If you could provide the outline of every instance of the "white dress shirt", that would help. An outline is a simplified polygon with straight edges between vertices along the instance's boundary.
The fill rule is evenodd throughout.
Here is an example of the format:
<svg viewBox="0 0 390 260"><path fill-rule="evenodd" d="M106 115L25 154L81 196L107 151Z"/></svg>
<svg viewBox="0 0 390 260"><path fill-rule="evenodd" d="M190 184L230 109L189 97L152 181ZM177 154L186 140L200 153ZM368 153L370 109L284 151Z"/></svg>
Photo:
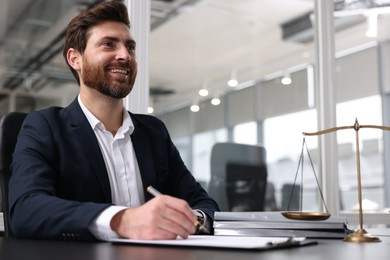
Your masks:
<svg viewBox="0 0 390 260"><path fill-rule="evenodd" d="M123 108L123 123L114 136L105 127L102 122L97 119L85 106L78 95L78 101L96 136L104 159L110 184L112 199L112 203L116 206L111 206L104 211L91 223L89 228L96 238L102 240L108 240L119 236L110 227L110 222L113 216L118 212L126 208L133 207L137 207L143 204L145 200L142 181L132 142L130 136L134 130L134 126L130 116L127 111Z"/></svg>

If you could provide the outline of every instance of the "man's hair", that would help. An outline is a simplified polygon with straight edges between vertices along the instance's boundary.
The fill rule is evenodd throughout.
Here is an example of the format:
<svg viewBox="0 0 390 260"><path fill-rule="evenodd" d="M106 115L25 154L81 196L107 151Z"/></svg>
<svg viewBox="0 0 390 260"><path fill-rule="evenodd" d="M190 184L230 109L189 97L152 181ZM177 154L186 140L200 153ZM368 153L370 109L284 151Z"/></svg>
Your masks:
<svg viewBox="0 0 390 260"><path fill-rule="evenodd" d="M113 1L103 2L95 5L89 9L82 12L71 20L67 28L65 38L65 42L63 51L63 55L67 64L70 68L72 73L80 85L80 80L78 75L76 71L69 65L67 58L67 53L70 48L73 48L82 54L84 53L86 46L87 41L89 37L89 31L91 27L100 23L107 21L114 21L122 23L126 25L130 28L130 21L128 16L127 7L123 4L122 0L111 0Z"/></svg>

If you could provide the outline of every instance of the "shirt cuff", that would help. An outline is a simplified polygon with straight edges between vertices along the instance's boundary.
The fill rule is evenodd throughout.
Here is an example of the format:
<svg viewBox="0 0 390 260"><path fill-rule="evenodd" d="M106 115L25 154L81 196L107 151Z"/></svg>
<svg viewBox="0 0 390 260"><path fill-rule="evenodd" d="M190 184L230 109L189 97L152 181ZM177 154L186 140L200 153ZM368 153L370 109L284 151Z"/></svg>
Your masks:
<svg viewBox="0 0 390 260"><path fill-rule="evenodd" d="M90 232L94 235L96 239L104 241L108 241L114 238L119 238L118 234L114 231L111 228L110 224L111 220L115 214L116 214L120 211L121 211L128 208L127 207L117 206L110 206L103 211L93 220L89 226L89 228Z"/></svg>

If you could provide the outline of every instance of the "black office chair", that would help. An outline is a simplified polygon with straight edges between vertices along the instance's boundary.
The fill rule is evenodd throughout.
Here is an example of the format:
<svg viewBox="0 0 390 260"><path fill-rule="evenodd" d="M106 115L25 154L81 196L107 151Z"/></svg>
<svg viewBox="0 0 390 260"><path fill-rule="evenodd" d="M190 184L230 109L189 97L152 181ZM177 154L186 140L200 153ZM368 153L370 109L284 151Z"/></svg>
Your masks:
<svg viewBox="0 0 390 260"><path fill-rule="evenodd" d="M231 163L228 163L226 169L226 188L228 207L228 211L264 211L265 197L267 185L267 170L266 165L255 165Z"/></svg>
<svg viewBox="0 0 390 260"><path fill-rule="evenodd" d="M265 188L260 191L258 188L259 183L266 183L266 151L264 147L256 145L252 145L233 143L216 143L212 149L210 161L211 178L208 187L209 194L218 204L221 211L244 210L249 210L251 209L244 205L238 206L237 198L243 199L243 197L251 196L250 194L256 193L256 196L263 204ZM252 182L247 178L256 178L256 181ZM260 206L257 204L252 210L257 210ZM257 191L253 191L256 186ZM235 193L237 197L233 198ZM243 167L248 169L243 169Z"/></svg>
<svg viewBox="0 0 390 260"><path fill-rule="evenodd" d="M301 189L299 184L297 185L287 183L282 186L282 202L281 209L287 211L300 211L301 209Z"/></svg>
<svg viewBox="0 0 390 260"><path fill-rule="evenodd" d="M3 116L0 120L0 186L2 198L2 205L4 224L4 236L9 237L13 236L12 232L9 225L9 216L8 193L8 185L11 175L10 164L11 166L13 152L15 148L16 141L22 124L27 114L19 112L11 112Z"/></svg>

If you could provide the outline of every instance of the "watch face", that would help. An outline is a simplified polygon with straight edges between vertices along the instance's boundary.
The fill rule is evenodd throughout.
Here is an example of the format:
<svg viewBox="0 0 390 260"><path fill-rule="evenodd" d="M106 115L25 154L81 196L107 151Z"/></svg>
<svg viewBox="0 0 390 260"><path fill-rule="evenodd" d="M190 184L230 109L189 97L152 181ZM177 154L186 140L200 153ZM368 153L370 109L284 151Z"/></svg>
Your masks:
<svg viewBox="0 0 390 260"><path fill-rule="evenodd" d="M200 218L204 219L204 216L202 212L198 210L193 210L194 214L198 217L198 221L199 219Z"/></svg>
<svg viewBox="0 0 390 260"><path fill-rule="evenodd" d="M194 210L194 212L197 217L197 223L195 223L196 227L196 234L210 234L210 231L205 226L206 216L203 212L198 210Z"/></svg>

